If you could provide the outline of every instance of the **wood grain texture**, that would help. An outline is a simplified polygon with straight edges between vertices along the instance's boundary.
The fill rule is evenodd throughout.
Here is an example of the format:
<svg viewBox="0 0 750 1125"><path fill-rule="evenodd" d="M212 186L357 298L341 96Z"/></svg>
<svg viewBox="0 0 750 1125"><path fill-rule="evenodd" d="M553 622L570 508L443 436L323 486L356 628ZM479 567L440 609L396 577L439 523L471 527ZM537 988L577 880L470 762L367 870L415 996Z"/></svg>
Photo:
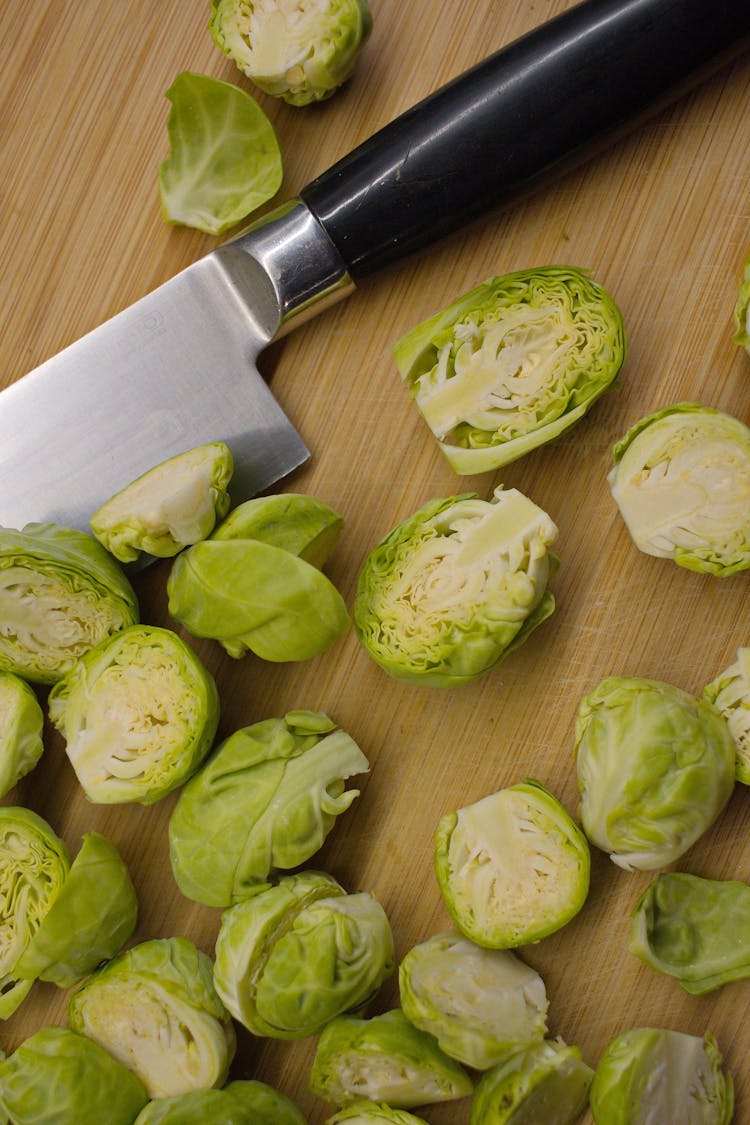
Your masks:
<svg viewBox="0 0 750 1125"><path fill-rule="evenodd" d="M743 259L750 249L750 61L746 57L719 73L589 162L527 199L368 282L352 297L275 345L265 360L276 394L314 453L290 487L319 496L343 514L347 526L326 571L350 603L364 556L384 534L428 499L470 489L486 497L499 482L518 487L548 511L560 528L556 614L516 653L483 679L455 691L430 691L397 684L373 665L350 634L328 653L304 665L269 667L251 658L235 663L210 643L192 642L218 680L222 703L220 734L295 707L325 710L356 738L372 764L360 796L314 860L351 890L372 890L389 913L399 955L450 923L432 872L432 837L440 815L526 777L537 777L575 813L577 797L571 749L579 699L609 673L649 675L697 693L750 641L746 574L718 581L636 552L605 483L613 444L637 418L671 401L698 400L749 421L750 360L732 343L732 311ZM0 382L10 382L216 245L209 237L162 223L155 174L167 151L165 90L180 70L195 70L252 88L209 39L205 0L6 0L0 7ZM622 307L630 345L619 391L606 395L571 433L497 474L459 479L449 469L399 382L389 351L401 333L489 275L555 261L588 267ZM737 1122L750 1123L750 982L738 982L704 998L692 998L627 954L628 914L649 877L625 874L595 851L590 898L576 920L522 955L542 973L550 996L550 1031L579 1046L592 1066L613 1034L645 1023L717 1036L737 1084ZM257 95L277 129L286 163L282 196L289 195L381 125L472 63L570 5L560 0L447 0L416 5L375 0L373 33L351 82L330 102L301 111ZM140 898L137 940L183 933L211 954L220 913L189 902L178 893L167 862L167 825L174 797L150 808L93 806L84 800L58 738L49 729L43 762L5 801L33 806L77 851L82 833L95 828L111 837L129 864ZM332 1109L309 1095L308 1074L315 1044L258 1041L242 1033L234 1073L271 1082L296 1100L313 1125L324 1122ZM739 786L723 816L678 865L699 875L750 880L750 798ZM67 994L40 985L0 1033L5 1052L46 1022L64 1023ZM137 580L144 620L169 625L163 588L169 567L159 564ZM424 1109L430 1125L468 1122L467 1103ZM396 979L383 988L374 1011L397 1003Z"/></svg>

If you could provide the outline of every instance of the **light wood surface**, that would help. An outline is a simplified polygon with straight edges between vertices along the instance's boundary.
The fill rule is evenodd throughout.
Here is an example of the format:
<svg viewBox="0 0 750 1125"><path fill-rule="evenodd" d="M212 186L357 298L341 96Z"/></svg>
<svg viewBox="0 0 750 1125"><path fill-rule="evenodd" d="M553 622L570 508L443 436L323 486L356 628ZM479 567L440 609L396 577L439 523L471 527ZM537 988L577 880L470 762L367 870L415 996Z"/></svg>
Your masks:
<svg viewBox="0 0 750 1125"><path fill-rule="evenodd" d="M372 890L391 918L398 954L450 924L432 870L432 834L442 814L529 776L542 781L575 813L577 790L572 756L574 719L580 698L609 673L648 675L698 693L750 640L746 574L723 580L693 574L635 551L605 484L613 444L631 423L659 406L689 398L750 420L750 360L732 342L732 311L743 259L750 250L750 58L723 70L583 166L525 200L366 283L352 297L275 345L266 361L276 395L313 450L313 460L287 487L321 497L346 517L344 534L326 570L350 604L363 557L384 534L428 499L471 489L486 497L499 482L518 487L548 511L560 528L556 613L520 650L477 683L453 691L417 689L392 681L369 660L351 633L328 653L304 665L267 666L252 658L233 662L211 643L193 642L220 684L221 734L293 708L324 709L355 737L372 764L360 795L314 861L352 890ZM167 153L165 89L182 69L202 72L251 87L209 39L205 0L5 0L0 9L0 381L7 384L216 245L209 237L161 222L156 168ZM630 347L619 390L604 397L574 431L496 475L459 479L449 469L399 382L389 350L404 331L492 273L557 262L588 267L619 302ZM578 917L557 934L521 952L544 976L550 1000L550 1031L581 1048L592 1067L611 1036L633 1026L647 1024L716 1035L737 1083L737 1122L750 1122L750 981L734 983L705 998L692 998L627 953L628 915L649 877L624 873L594 851L590 897ZM257 95L277 128L286 165L280 202L381 125L469 65L569 5L562 0L449 0L417 4L374 0L374 29L351 83L327 104L300 111ZM58 738L48 731L45 758L5 801L30 805L49 820L76 853L83 833L94 828L113 838L130 866L141 904L136 940L182 933L212 954L220 912L189 903L176 889L167 860L167 825L174 798L150 808L94 806L84 800ZM241 1036L234 1074L268 1080L295 1099L313 1124L333 1112L307 1091L315 1042L280 1043ZM723 816L678 865L697 874L750 880L750 796L739 786ZM64 1023L67 995L38 985L18 1013L0 1029L0 1047L7 1052L44 1023ZM166 625L166 563L137 578L143 619ZM467 1103L424 1108L431 1125L468 1122ZM396 978L384 986L373 1011L397 1003Z"/></svg>

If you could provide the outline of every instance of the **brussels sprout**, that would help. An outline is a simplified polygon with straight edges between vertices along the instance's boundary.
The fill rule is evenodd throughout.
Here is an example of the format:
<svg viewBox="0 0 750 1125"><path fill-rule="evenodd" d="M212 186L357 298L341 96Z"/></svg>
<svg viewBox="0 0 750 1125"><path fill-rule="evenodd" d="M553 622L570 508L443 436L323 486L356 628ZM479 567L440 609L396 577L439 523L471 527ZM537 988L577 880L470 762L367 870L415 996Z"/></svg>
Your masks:
<svg viewBox="0 0 750 1125"><path fill-rule="evenodd" d="M544 982L537 972L509 950L481 948L463 936L443 932L410 949L402 961L399 970L399 986L402 1010L411 1023L434 1036L445 1053L474 1069L485 1070L499 1062L513 1048L545 1037L548 1004Z"/></svg>
<svg viewBox="0 0 750 1125"><path fill-rule="evenodd" d="M18 962L40 927L64 885L70 866L70 856L66 845L43 818L28 809L12 806L0 806L0 966L0 1019L9 1018L30 991L33 981L18 974Z"/></svg>
<svg viewBox="0 0 750 1125"><path fill-rule="evenodd" d="M273 197L281 186L283 167L278 141L272 125L256 101L242 89L203 74L183 72L173 82L165 94L171 105L167 126L171 149L169 157L159 166L158 175L163 220L169 223L186 225L212 235L223 233Z"/></svg>
<svg viewBox="0 0 750 1125"><path fill-rule="evenodd" d="M247 501L232 510L212 534L211 539L253 539L281 548L317 567L322 567L336 544L343 528L343 519L325 503L313 497L302 494L287 493L255 498Z"/></svg>
<svg viewBox="0 0 750 1125"><path fill-rule="evenodd" d="M43 752L43 711L33 690L24 680L12 673L0 671L0 797L4 797L17 783L36 766Z"/></svg>
<svg viewBox="0 0 750 1125"><path fill-rule="evenodd" d="M351 1125L375 1125L379 1122L394 1125L428 1125L423 1119L403 1110L389 1107L383 1103L379 1103L358 1099L342 1109L327 1120L325 1125L337 1125L342 1122L347 1122Z"/></svg>
<svg viewBox="0 0 750 1125"><path fill-rule="evenodd" d="M626 355L622 317L612 298L581 269L558 265L524 270L489 279L403 336L393 350L395 365L453 469L462 475L498 469L561 434L579 420L615 379Z"/></svg>
<svg viewBox="0 0 750 1125"><path fill-rule="evenodd" d="M87 797L95 803L139 802L145 806L157 801L181 784L196 770L211 748L219 717L218 693L213 679L196 654L175 632L155 626L142 625L126 628L87 653L51 691L48 702L50 718L66 740L66 751Z"/></svg>
<svg viewBox="0 0 750 1125"><path fill-rule="evenodd" d="M579 1048L565 1045L559 1040L538 1042L511 1054L481 1077L472 1099L470 1125L559 1125L571 1125L578 1120L588 1102L588 1095L594 1072L583 1060Z"/></svg>
<svg viewBox="0 0 750 1125"><path fill-rule="evenodd" d="M472 1094L473 1084L463 1067L444 1053L432 1036L413 1026L399 1008L367 1019L343 1015L333 1020L324 1030L319 1039L310 1075L310 1088L314 1094L338 1106L364 1099L384 1103L395 1108L406 1108L462 1098Z"/></svg>
<svg viewBox="0 0 750 1125"><path fill-rule="evenodd" d="M305 1118L291 1100L265 1083L253 1080L236 1080L219 1089L195 1091L180 1096L164 1098L152 1101L140 1112L133 1125L305 1125Z"/></svg>
<svg viewBox="0 0 750 1125"><path fill-rule="evenodd" d="M320 849L337 816L344 812L358 795L359 789L344 790L345 780L353 774L367 772L370 766L355 742L324 715L301 710L240 729L225 739L181 793L169 822L170 863L178 886L187 897L209 905L228 907L245 896L248 887L266 881L272 869L289 869L299 866Z"/></svg>
<svg viewBox="0 0 750 1125"><path fill-rule="evenodd" d="M734 313L736 332L734 338L735 343L742 347L750 354L750 256L744 264L744 274L738 293Z"/></svg>
<svg viewBox="0 0 750 1125"><path fill-rule="evenodd" d="M727 724L709 702L697 699L673 685L639 677L611 676L602 681L580 704L575 730L575 753L581 799L580 814L586 837L625 870L654 870L667 866L682 855L712 824L726 805L734 787L735 749Z"/></svg>
<svg viewBox="0 0 750 1125"><path fill-rule="evenodd" d="M612 495L636 546L646 554L669 559L687 569L725 577L750 568L750 429L737 419L696 403L681 403L656 411L635 424L614 448L614 465L608 477Z"/></svg>
<svg viewBox="0 0 750 1125"><path fill-rule="evenodd" d="M224 913L216 943L215 981L217 992L233 1016L254 1034L281 1039L294 1039L318 1034L337 1015L356 1009L368 1002L394 968L394 948L390 925L382 908L369 893L347 894L337 881L325 873L307 871L280 878L276 885L264 884L248 889L248 897Z"/></svg>
<svg viewBox="0 0 750 1125"><path fill-rule="evenodd" d="M215 538L190 546L175 559L167 584L170 614L193 635L218 640L231 657L240 658L250 650L262 659L275 662L303 661L323 652L348 631L350 622L344 601L332 583L316 567L286 550L257 539L221 539Z"/></svg>
<svg viewBox="0 0 750 1125"><path fill-rule="evenodd" d="M483 501L469 494L430 502L396 527L368 556L359 577L354 607L354 622L358 638L369 655L390 674L402 681L436 687L447 687L471 681L497 664L553 612L555 602L546 584L556 568L558 559L547 551L557 537L557 528L546 514L517 490L496 489L492 502Z"/></svg>
<svg viewBox="0 0 750 1125"><path fill-rule="evenodd" d="M0 527L0 670L13 672L34 683L52 684L68 672L77 659L105 638L138 621L139 611L135 592L118 564L91 534L51 524L27 524L22 531Z"/></svg>
<svg viewBox="0 0 750 1125"><path fill-rule="evenodd" d="M156 557L173 557L182 547L206 538L227 511L230 503L227 488L233 469L233 459L229 448L221 441L185 451L156 466L138 478L102 505L91 518L91 530L107 550L122 562L134 562L142 551Z"/></svg>
<svg viewBox="0 0 750 1125"><path fill-rule="evenodd" d="M708 1033L702 1037L656 1028L634 1028L618 1036L608 1045L599 1061L590 1090L590 1103L596 1125L649 1125L653 1122L673 1122L682 1125L729 1125L733 1117L734 1099L732 1077L723 1070L723 1059L715 1039Z"/></svg>
<svg viewBox="0 0 750 1125"><path fill-rule="evenodd" d="M528 781L501 790L475 803L441 817L435 837L435 866L438 882L448 909L461 932L479 945L494 948L506 948L537 941L563 926L580 910L589 892L590 856L587 839L556 798L535 781Z"/></svg>
<svg viewBox="0 0 750 1125"><path fill-rule="evenodd" d="M211 960L184 937L149 940L126 950L92 975L71 997L67 1011L70 1028L93 1039L134 1072L144 1084L150 1098L168 1097L223 1085L237 1045L233 1025L213 986Z"/></svg>
<svg viewBox="0 0 750 1125"><path fill-rule="evenodd" d="M259 89L294 106L302 106L328 98L351 76L360 51L371 32L372 18L367 0L312 0L304 5L297 0L211 0L210 32L215 43Z"/></svg>
<svg viewBox="0 0 750 1125"><path fill-rule="evenodd" d="M24 1041L13 1054L0 1062L0 1105L15 1125L80 1125L84 1122L104 1122L108 1125L130 1125L147 1100L146 1092L138 1077L94 1042L68 1029L50 1026L43 1028Z"/></svg>
<svg viewBox="0 0 750 1125"><path fill-rule="evenodd" d="M750 784L750 648L739 648L736 661L714 680L703 689L702 696L712 704L722 715L726 721L735 744L736 754L735 772L736 780L744 784Z"/></svg>

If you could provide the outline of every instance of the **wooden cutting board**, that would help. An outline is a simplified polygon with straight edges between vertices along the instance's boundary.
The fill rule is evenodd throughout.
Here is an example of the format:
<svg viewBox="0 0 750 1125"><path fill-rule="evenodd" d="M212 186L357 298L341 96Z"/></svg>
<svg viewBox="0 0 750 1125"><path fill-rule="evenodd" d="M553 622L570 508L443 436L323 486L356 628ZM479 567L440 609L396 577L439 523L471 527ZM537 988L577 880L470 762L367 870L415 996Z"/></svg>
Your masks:
<svg viewBox="0 0 750 1125"><path fill-rule="evenodd" d="M265 361L275 392L314 452L311 462L288 487L318 496L345 516L345 532L326 570L350 604L363 557L384 534L428 499L473 489L486 498L498 483L518 487L548 511L560 528L556 614L516 653L477 683L451 691L416 689L392 681L367 658L352 633L326 654L304 665L267 666L252 658L232 662L215 644L194 642L218 682L222 703L220 735L295 707L325 710L358 741L372 764L359 796L315 860L351 890L373 891L391 918L398 955L450 924L432 870L432 837L441 814L530 776L544 783L575 813L577 790L572 756L574 719L580 698L608 674L647 675L697 693L750 641L747 574L721 580L688 572L635 551L605 484L613 444L636 419L669 402L698 400L750 422L750 359L732 343L732 311L743 259L750 250L750 58L744 57L572 174L369 282L349 299L274 346ZM210 41L205 0L5 0L0 11L0 379L7 384L216 245L212 238L162 223L155 173L167 151L165 90L181 70L195 70L251 87ZM620 390L605 397L572 433L495 475L460 479L448 468L400 384L389 351L401 333L492 273L557 262L584 266L613 294L624 314L630 344ZM705 998L692 998L627 953L628 915L649 877L623 872L595 850L590 897L578 917L557 934L521 952L544 976L550 1000L550 1032L581 1048L592 1067L614 1034L646 1024L717 1036L737 1085L737 1122L750 1122L750 981L734 983ZM285 162L284 198L405 108L480 58L570 5L562 0L429 0L417 5L374 0L374 31L351 83L327 104L297 110L258 95L278 131ZM58 738L48 731L45 758L5 801L29 805L48 819L76 853L83 833L96 828L117 843L130 867L141 903L137 940L183 933L212 954L220 912L189 903L176 889L167 860L167 828L173 797L151 808L93 806L83 798ZM242 1036L233 1074L267 1080L295 1099L314 1125L333 1112L307 1091L315 1042L279 1043ZM677 866L704 876L750 880L750 795L739 785L725 814ZM44 1023L64 1023L67 996L50 986L37 986L19 1012L0 1029L0 1047L7 1052ZM143 620L169 625L164 592L167 563L138 577ZM432 1125L468 1122L467 1103L424 1109ZM396 978L383 988L374 1011L397 1003Z"/></svg>

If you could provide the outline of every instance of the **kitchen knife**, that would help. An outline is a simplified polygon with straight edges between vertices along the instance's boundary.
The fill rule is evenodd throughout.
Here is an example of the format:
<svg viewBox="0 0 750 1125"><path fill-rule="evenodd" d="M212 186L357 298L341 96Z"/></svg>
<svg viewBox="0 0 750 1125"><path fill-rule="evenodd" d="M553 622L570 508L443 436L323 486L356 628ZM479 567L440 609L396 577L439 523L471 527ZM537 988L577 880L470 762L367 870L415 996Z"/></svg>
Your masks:
<svg viewBox="0 0 750 1125"><path fill-rule="evenodd" d="M236 460L231 493L234 503L265 490L302 463L310 454L254 365L265 345L351 290L355 281L524 192L555 170L586 154L592 145L672 97L745 48L750 43L750 5L744 0L586 0L488 58L386 126L282 206L0 393L0 525L20 527L34 520L84 527L98 505L144 471L178 452L207 441L226 440Z"/></svg>

